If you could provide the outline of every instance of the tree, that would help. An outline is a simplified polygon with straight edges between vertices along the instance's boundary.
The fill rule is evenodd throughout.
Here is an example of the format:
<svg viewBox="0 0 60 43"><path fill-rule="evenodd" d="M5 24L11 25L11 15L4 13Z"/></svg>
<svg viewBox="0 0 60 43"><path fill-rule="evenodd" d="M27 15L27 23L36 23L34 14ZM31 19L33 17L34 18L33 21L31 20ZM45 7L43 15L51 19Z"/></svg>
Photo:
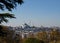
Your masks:
<svg viewBox="0 0 60 43"><path fill-rule="evenodd" d="M14 18L16 17L12 14L7 13L3 13L1 14L0 15L0 24L3 22L6 22L7 24L8 20L7 18ZM0 32L0 36L4 36L4 34L7 34L2 30L3 28L4 27L0 25Z"/></svg>
<svg viewBox="0 0 60 43"><path fill-rule="evenodd" d="M7 23L8 22L7 18L14 18L16 17L12 14L7 13L4 13L0 14L0 25L2 22L6 22Z"/></svg>
<svg viewBox="0 0 60 43"><path fill-rule="evenodd" d="M6 10L4 8L8 9L8 11L12 11L12 9L14 9L17 5L17 3L20 4L24 3L23 2L23 0L0 0L0 9L2 10ZM5 13L6 14L2 13L4 14L0 14L0 25L4 20L4 22L8 22L9 21L5 18L15 18L13 14Z"/></svg>
<svg viewBox="0 0 60 43"><path fill-rule="evenodd" d="M9 9L7 10L12 11L12 9L14 9L17 5L17 3L21 5L23 2L23 0L0 0L0 9L3 10L5 9L3 8Z"/></svg>
<svg viewBox="0 0 60 43"><path fill-rule="evenodd" d="M12 11L12 9L16 8L16 7L19 3L21 5L23 2L23 0L0 0L0 9L3 10L8 9L8 11ZM0 24L3 22L6 22L7 24L8 20L7 18L15 18L14 14L7 13L4 13L0 14ZM6 34L2 29L4 28L0 25L0 36L4 36Z"/></svg>
<svg viewBox="0 0 60 43"><path fill-rule="evenodd" d="M14 9L17 5L17 3L21 5L23 2L23 0L0 0L0 8L1 10L5 10L5 8L9 10L7 11L12 11L12 9ZM7 13L3 13L1 14L0 15L0 25L2 22L6 22L7 23L8 22L7 18L15 18L13 14ZM1 25L0 27L0 35L2 35L3 34L2 27Z"/></svg>

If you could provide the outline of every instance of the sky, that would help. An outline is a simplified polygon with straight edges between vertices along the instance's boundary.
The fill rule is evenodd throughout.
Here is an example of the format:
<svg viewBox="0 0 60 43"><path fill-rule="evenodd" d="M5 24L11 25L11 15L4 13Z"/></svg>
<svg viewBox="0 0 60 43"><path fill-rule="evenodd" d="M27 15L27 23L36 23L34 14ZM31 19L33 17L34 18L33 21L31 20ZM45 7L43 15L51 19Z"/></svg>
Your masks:
<svg viewBox="0 0 60 43"><path fill-rule="evenodd" d="M9 22L7 23L2 23L3 25L12 26L19 26L24 24L25 23L30 24L28 25L41 26L46 26L44 27L52 26L56 26L60 27L60 0L24 0L24 3L22 5L18 5L15 9L12 10L12 12L10 12L7 10L4 11L0 10L0 14L1 13L5 12L4 13L8 12L9 13L13 13L15 15L16 19L9 19Z"/></svg>

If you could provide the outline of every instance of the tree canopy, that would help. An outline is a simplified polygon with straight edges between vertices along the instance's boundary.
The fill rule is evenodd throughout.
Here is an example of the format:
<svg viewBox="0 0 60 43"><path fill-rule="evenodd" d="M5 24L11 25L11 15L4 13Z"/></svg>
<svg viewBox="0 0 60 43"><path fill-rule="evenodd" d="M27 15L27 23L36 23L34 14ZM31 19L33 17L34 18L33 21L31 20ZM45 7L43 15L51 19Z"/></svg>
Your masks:
<svg viewBox="0 0 60 43"><path fill-rule="evenodd" d="M7 9L10 11L12 11L12 9L13 9L18 5L16 4L20 4L20 6L23 2L23 0L0 0L0 9L3 10L6 8Z"/></svg>

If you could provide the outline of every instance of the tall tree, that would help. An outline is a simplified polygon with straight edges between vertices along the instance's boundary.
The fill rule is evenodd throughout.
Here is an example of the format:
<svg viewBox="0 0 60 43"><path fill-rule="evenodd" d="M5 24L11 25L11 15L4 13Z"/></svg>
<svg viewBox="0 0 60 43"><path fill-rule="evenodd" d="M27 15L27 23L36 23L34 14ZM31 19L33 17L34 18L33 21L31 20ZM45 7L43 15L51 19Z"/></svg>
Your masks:
<svg viewBox="0 0 60 43"><path fill-rule="evenodd" d="M23 2L23 0L0 0L0 8L1 10L5 10L5 8L9 10L7 11L12 11L12 9L13 9L18 5L16 4L20 4L20 6ZM6 14L3 13L1 14L0 15L0 25L4 20L4 22L8 22L9 21L5 18L15 18L13 14L5 13Z"/></svg>
<svg viewBox="0 0 60 43"><path fill-rule="evenodd" d="M7 24L8 20L7 18L14 18L16 17L12 14L6 13L1 13L0 16L0 24L3 22L6 22ZM4 27L0 25L0 32L0 36L4 36L4 34L7 34L2 30L3 28L1 27Z"/></svg>
<svg viewBox="0 0 60 43"><path fill-rule="evenodd" d="M19 3L21 5L23 2L23 0L0 0L0 10L3 10L8 9L8 11L12 11L12 9L14 9ZM16 17L12 14L8 13L3 13L1 14L0 15L0 25L2 22L6 22L7 24L8 20L7 18L14 18ZM2 26L0 26L0 36L4 34L4 32L2 30Z"/></svg>
<svg viewBox="0 0 60 43"><path fill-rule="evenodd" d="M0 8L1 10L5 10L5 8L9 10L7 11L12 11L12 9L14 9L17 5L17 3L21 5L23 2L23 0L0 0ZM0 15L0 25L4 20L4 22L8 22L9 21L5 18L15 18L13 14L5 13L6 14L3 13L1 14Z"/></svg>

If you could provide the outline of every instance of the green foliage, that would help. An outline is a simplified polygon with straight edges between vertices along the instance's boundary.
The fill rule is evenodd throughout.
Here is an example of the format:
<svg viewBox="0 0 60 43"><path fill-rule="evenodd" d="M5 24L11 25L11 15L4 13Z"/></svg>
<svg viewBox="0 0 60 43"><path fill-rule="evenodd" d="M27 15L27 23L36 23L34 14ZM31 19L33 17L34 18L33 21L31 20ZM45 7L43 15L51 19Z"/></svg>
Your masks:
<svg viewBox="0 0 60 43"><path fill-rule="evenodd" d="M21 5L23 2L23 0L0 0L0 9L3 10L8 9L8 11L12 11L12 9L14 9L19 3ZM0 38L0 39L1 40L5 37L6 39L4 40L8 43L13 43L12 36L14 35L10 34L10 35L6 33L10 33L8 32L10 31L5 32L3 29L2 31L3 27L0 25L0 37L2 36L3 38ZM3 22L6 22L7 24L8 20L7 18L11 18L9 19L14 18L15 18L14 14L7 13L3 13L1 14L0 12L0 24ZM1 41L0 42L0 43L4 43ZM13 33L13 32L9 32L11 33ZM4 28L4 29L5 29L6 28ZM6 36L7 36L7 37L6 38Z"/></svg>
<svg viewBox="0 0 60 43"><path fill-rule="evenodd" d="M9 10L7 11L12 11L12 9L13 9L18 5L16 4L20 4L20 6L23 2L23 0L0 0L0 8L1 10L5 10L5 8ZM7 13L4 13L0 14L0 24L3 22L6 22L7 24L8 20L7 18L15 18L14 14ZM4 34L7 34L1 29L4 29L0 26L0 36L4 36Z"/></svg>
<svg viewBox="0 0 60 43"><path fill-rule="evenodd" d="M5 9L3 8L9 9L7 10L12 11L12 9L14 9L17 5L17 3L20 4L24 3L23 2L23 0L0 0L0 9L3 10Z"/></svg>
<svg viewBox="0 0 60 43"><path fill-rule="evenodd" d="M12 14L6 13L1 13L0 16L0 24L3 22L6 22L7 24L8 20L7 18L11 18L9 19L14 18L16 17ZM0 36L4 36L8 34L7 33L1 29L3 29L3 26L0 25L0 32Z"/></svg>
<svg viewBox="0 0 60 43"><path fill-rule="evenodd" d="M4 13L0 14L0 25L2 22L6 22L7 23L8 22L7 18L14 18L16 17L12 14L7 13Z"/></svg>
<svg viewBox="0 0 60 43"><path fill-rule="evenodd" d="M43 41L35 38L27 38L25 41L25 43L45 43Z"/></svg>

